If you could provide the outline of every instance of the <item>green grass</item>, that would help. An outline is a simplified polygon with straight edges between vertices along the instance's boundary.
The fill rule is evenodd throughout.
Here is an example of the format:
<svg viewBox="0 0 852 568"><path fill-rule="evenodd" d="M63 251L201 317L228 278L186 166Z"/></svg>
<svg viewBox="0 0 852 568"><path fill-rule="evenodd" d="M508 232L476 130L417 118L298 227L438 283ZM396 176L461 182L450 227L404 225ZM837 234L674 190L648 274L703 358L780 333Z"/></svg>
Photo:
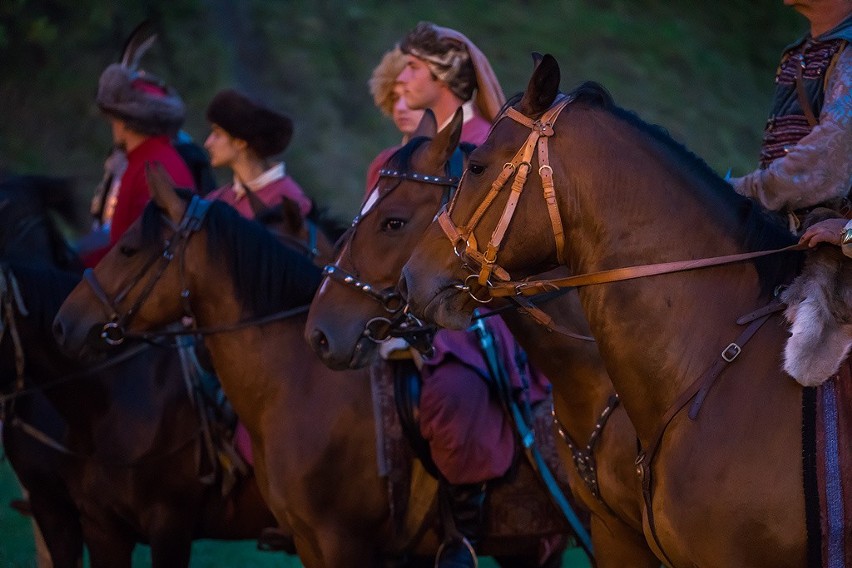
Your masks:
<svg viewBox="0 0 852 568"><path fill-rule="evenodd" d="M4 460L0 465L0 568L26 568L35 567L35 550L32 535L30 520L9 507L8 502L21 496L20 488L8 462ZM257 550L253 541L240 542L196 541L193 545L190 567L195 568L229 568L238 566L242 568L297 568L302 566L298 559L277 553L262 552ZM566 552L562 566L566 568L588 568L590 565L581 550L575 548ZM149 548L145 546L137 546L133 558L133 567L146 568L151 565ZM489 557L480 561L482 568L496 568L496 565Z"/></svg>

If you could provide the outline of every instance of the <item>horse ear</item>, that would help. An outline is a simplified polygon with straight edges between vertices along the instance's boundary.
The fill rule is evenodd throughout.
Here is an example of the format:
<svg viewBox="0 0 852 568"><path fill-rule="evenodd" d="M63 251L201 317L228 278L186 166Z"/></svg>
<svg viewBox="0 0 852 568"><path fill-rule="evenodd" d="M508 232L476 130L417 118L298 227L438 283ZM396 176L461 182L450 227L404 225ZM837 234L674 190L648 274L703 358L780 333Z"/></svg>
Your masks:
<svg viewBox="0 0 852 568"><path fill-rule="evenodd" d="M520 112L529 116L534 116L548 109L552 104L559 92L560 70L555 58L549 54L545 54L536 66L518 108Z"/></svg>
<svg viewBox="0 0 852 568"><path fill-rule="evenodd" d="M437 122L434 114L431 109L426 109L422 117L420 122L415 130L411 135L411 139L422 136L433 138L437 132Z"/></svg>
<svg viewBox="0 0 852 568"><path fill-rule="evenodd" d="M534 69L538 67L541 62L543 58L542 54L538 52L532 52L533 66Z"/></svg>
<svg viewBox="0 0 852 568"><path fill-rule="evenodd" d="M295 200L284 197L283 196L281 204L281 210L282 216L287 222L292 229L294 233L298 232L304 224L304 222L299 205Z"/></svg>
<svg viewBox="0 0 852 568"><path fill-rule="evenodd" d="M459 107L453 117L449 125L436 134L428 144L428 155L430 162L437 167L447 162L459 143L463 124L463 109Z"/></svg>
<svg viewBox="0 0 852 568"><path fill-rule="evenodd" d="M170 176L161 163L157 162L154 163L146 162L145 168L147 181L152 200L176 223L180 222L185 209L185 204L175 191L174 183Z"/></svg>

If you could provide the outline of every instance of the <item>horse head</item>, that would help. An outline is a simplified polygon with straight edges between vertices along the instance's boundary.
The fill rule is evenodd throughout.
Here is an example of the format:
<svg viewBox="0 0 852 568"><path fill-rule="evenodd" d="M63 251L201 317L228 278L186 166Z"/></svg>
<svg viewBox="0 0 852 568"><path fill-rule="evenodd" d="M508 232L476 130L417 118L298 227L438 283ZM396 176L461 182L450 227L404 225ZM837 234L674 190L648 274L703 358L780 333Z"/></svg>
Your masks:
<svg viewBox="0 0 852 568"><path fill-rule="evenodd" d="M415 244L431 221L441 204L447 203L463 164L463 153L458 149L462 123L462 112L458 111L448 126L439 132L433 113L427 110L410 141L392 155L381 171L378 184L370 193L348 231L338 244L338 251L334 262L326 267L324 281L312 304L306 328L306 338L326 364L336 369L361 367L369 362L378 342L387 338L393 322L404 322L403 304L396 290L401 270ZM449 172L451 160L455 152L459 172Z"/></svg>
<svg viewBox="0 0 852 568"><path fill-rule="evenodd" d="M319 280L319 269L303 254L283 245L259 223L243 218L231 207L221 202L207 202L188 192L176 190L164 169L159 166L147 169L148 183L152 199L140 217L66 299L54 322L54 332L61 346L72 353L91 352L93 342L121 343L128 333L143 332L178 321L194 324L217 312L233 314L235 321L246 314L259 315L309 302ZM216 292L202 296L195 293L202 288Z"/></svg>
<svg viewBox="0 0 852 568"><path fill-rule="evenodd" d="M428 229L403 270L401 286L413 312L446 327L460 329L467 327L474 308L482 301L488 302L486 284L495 279L506 278L515 266L541 268L556 265L557 252L550 223L540 223L540 213L548 215L544 201L535 195L521 195L525 185L535 185L526 192L540 195L541 175L548 172L554 177L557 165L543 163L536 141L553 135L553 125L541 122L543 116L565 97L559 93L560 70L555 60L550 54L535 58L535 68L523 96L512 100L495 122L487 140L473 152L456 197L446 212ZM498 269L480 278L470 278L484 266ZM501 250L508 240L519 246L509 250Z"/></svg>

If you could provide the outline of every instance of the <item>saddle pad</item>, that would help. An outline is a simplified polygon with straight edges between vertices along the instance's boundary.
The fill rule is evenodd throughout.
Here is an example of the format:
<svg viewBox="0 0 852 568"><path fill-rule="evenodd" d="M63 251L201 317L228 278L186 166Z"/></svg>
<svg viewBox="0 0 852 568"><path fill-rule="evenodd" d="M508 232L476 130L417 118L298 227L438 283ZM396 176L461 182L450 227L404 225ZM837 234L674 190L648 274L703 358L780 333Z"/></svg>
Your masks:
<svg viewBox="0 0 852 568"><path fill-rule="evenodd" d="M852 566L852 361L848 357L841 365L838 373L818 387L804 389L803 437L805 460L804 474L808 533L808 555L809 565L825 568L840 568Z"/></svg>
<svg viewBox="0 0 852 568"><path fill-rule="evenodd" d="M524 456L519 453L520 462L506 477L492 484L486 506L489 537L509 538L522 536L564 534L568 532L568 525L553 503ZM376 426L378 468L379 474L388 479L392 517L395 521L402 522L406 515L414 454L404 436L394 400L394 373L390 363L376 357L371 367L371 380ZM548 398L535 406L534 413L536 441L543 456L566 496L579 514L584 514L577 507L569 488L567 472L557 453L551 411L552 398Z"/></svg>

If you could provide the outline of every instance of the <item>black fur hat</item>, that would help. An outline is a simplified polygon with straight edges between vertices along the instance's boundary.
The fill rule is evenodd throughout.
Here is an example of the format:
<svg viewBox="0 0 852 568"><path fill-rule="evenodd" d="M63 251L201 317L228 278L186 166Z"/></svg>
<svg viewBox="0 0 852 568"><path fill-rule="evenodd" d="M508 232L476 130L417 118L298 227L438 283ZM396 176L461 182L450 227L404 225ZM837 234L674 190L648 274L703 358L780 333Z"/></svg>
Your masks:
<svg viewBox="0 0 852 568"><path fill-rule="evenodd" d="M270 109L261 103L233 89L225 89L216 94L207 108L207 119L212 123L222 128L232 136L246 141L248 145L259 157L264 158L283 152L290 142L293 132L293 121L286 115Z"/></svg>

